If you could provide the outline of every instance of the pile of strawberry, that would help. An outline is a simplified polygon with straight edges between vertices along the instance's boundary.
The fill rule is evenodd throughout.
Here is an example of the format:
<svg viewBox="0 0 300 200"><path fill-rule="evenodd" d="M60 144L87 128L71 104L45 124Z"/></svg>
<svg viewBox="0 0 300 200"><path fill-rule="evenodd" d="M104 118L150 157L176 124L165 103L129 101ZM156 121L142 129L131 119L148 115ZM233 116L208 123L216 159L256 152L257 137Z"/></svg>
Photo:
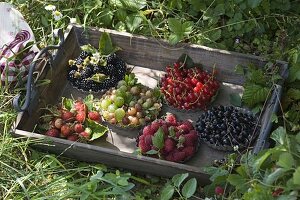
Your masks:
<svg viewBox="0 0 300 200"><path fill-rule="evenodd" d="M185 162L195 154L197 150L198 146L198 135L193 126L191 122L187 120L185 121L177 121L176 116L168 112L165 119L159 119L144 127L137 140L138 146L141 153L143 155L149 156L157 158L174 162Z"/></svg>
<svg viewBox="0 0 300 200"><path fill-rule="evenodd" d="M72 141L91 141L100 137L108 130L106 127L100 124L102 122L102 118L99 112L92 110L92 107L89 109L86 103L81 99L74 101L70 99L63 98L62 103L60 105L49 108L50 114L47 114L41 117L42 120L39 127L40 132L48 136L54 137L65 138Z"/></svg>
<svg viewBox="0 0 300 200"><path fill-rule="evenodd" d="M197 109L205 110L208 105L213 99L219 89L220 85L215 76L215 69L212 74L211 74L197 67L187 68L186 65L179 62L175 62L173 67L169 66L166 67L166 73L164 77L162 77L160 84L161 92L163 93L166 100L168 104L178 109L182 109L186 110Z"/></svg>

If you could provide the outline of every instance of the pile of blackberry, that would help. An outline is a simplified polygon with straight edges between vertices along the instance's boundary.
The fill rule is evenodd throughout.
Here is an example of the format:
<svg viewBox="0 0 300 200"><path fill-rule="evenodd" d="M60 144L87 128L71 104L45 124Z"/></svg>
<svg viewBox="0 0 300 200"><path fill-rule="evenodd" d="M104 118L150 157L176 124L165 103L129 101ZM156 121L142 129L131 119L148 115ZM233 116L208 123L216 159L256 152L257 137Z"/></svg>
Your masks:
<svg viewBox="0 0 300 200"><path fill-rule="evenodd" d="M257 135L259 129L258 125L258 119L251 113L236 107L230 106L221 106L214 107L207 111L203 113L199 118L196 123L196 129L199 134L201 139L209 145L217 149L224 150L232 150L237 147L240 150L247 148L253 142Z"/></svg>
<svg viewBox="0 0 300 200"><path fill-rule="evenodd" d="M93 57L92 54L86 51L82 51L78 57L74 61L72 60L69 61L70 66L67 72L67 78L71 83L75 87L84 91L90 91L97 92L101 91L106 90L112 87L115 87L120 80L123 80L126 73L126 63L114 53L110 54L106 59L106 66L101 66L98 62L97 64L89 62ZM104 80L98 81L90 79L96 74L101 74Z"/></svg>

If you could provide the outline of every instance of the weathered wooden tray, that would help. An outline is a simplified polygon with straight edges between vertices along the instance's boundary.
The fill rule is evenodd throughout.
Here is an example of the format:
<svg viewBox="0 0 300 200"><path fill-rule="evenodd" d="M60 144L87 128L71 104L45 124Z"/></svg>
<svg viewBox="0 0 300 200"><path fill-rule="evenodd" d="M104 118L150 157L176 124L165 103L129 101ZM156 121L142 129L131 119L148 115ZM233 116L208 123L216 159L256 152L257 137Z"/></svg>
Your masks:
<svg viewBox="0 0 300 200"><path fill-rule="evenodd" d="M175 46L171 46L163 41L105 29L85 28L78 26L73 26L67 37L61 46L53 60L52 67L45 73L45 77L51 80L51 84L37 89L30 102L29 108L24 112L20 113L14 127L13 135L19 137L42 138L47 145L37 144L34 146L47 151L52 152L83 161L104 163L112 167L119 167L128 169L143 173L152 174L162 176L171 176L175 174L187 172L200 180L200 184L205 184L209 182L208 176L202 171L202 167L210 165L213 160L223 158L226 152L215 150L209 147L205 144L200 145L197 153L194 157L184 164L180 164L137 155L133 153L136 149L135 138L140 130L121 130L117 128L111 127L111 131L106 138L99 139L90 144L79 143L57 138L53 138L35 133L34 128L41 114L41 108L48 104L56 104L62 96L69 97L72 95L74 97L88 95L73 88L66 79L66 67L68 67L68 60L79 55L80 51L80 45L89 43L97 47L100 35L104 32L109 32L114 43L123 49L118 53L123 60L130 65L136 66L134 70L138 77L140 82L150 87L154 87L159 79L166 65L171 64L184 53L188 54L197 63L201 63L205 69L210 71L215 64L220 73L218 79L223 82L220 92L214 104L229 105L229 95L232 93L242 93L243 89L242 85L244 77L234 74L234 67L238 64L246 65L252 63L262 67L266 61L260 57L214 49L196 45L182 44ZM256 152L264 148L271 126L271 114L276 111L281 93L281 88L279 84L274 91L265 109L262 114L261 123L262 125L259 137L254 148ZM176 113L180 120L187 119L196 120L202 112L179 112L163 105L162 114L169 112ZM278 64L281 68L281 73L284 77L287 67L287 63L278 60ZM96 98L100 98L100 94L96 94Z"/></svg>

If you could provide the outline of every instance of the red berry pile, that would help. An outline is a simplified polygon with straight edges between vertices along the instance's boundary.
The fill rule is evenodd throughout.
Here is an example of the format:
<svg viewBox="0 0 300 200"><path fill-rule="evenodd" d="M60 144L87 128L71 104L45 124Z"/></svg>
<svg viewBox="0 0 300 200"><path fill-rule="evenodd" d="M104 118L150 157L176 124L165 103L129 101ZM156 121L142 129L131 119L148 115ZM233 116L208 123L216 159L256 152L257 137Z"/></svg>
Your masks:
<svg viewBox="0 0 300 200"><path fill-rule="evenodd" d="M144 127L137 140L140 151L142 155L144 155L162 159L175 162L185 162L195 154L197 150L198 144L198 135L193 126L191 122L187 120L185 121L177 121L175 115L168 113L164 119L159 119L152 122L151 124Z"/></svg>
<svg viewBox="0 0 300 200"><path fill-rule="evenodd" d="M48 136L55 137L64 138L73 141L90 141L102 136L108 130L107 127L101 125L102 118L99 112L89 109L87 105L83 100L79 99L75 101L68 99L64 98L62 104L46 109L51 113L47 113L41 117L40 125L38 128L40 132Z"/></svg>
<svg viewBox="0 0 300 200"><path fill-rule="evenodd" d="M190 68L186 69L184 64L177 62L172 66L174 67L168 66L166 68L166 73L164 77L162 77L160 85L162 94L163 93L168 104L176 108L188 110L193 109L200 109L204 110L211 101L216 94L220 86L219 82L215 79L215 71L211 74L197 67Z"/></svg>

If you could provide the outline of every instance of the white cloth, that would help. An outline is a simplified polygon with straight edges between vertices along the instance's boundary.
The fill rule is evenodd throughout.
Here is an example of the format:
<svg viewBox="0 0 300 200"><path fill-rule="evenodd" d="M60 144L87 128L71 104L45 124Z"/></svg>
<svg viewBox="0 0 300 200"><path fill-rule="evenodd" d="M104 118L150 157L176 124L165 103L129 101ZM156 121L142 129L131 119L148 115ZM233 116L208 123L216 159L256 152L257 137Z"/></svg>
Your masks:
<svg viewBox="0 0 300 200"><path fill-rule="evenodd" d="M15 37L17 33L18 33L22 30L27 30L30 34L30 38L27 42L31 41L35 41L34 35L30 27L24 19L24 18L20 12L14 8L11 4L3 2L0 2L0 48L12 41ZM37 47L35 46L33 50L38 51Z"/></svg>

